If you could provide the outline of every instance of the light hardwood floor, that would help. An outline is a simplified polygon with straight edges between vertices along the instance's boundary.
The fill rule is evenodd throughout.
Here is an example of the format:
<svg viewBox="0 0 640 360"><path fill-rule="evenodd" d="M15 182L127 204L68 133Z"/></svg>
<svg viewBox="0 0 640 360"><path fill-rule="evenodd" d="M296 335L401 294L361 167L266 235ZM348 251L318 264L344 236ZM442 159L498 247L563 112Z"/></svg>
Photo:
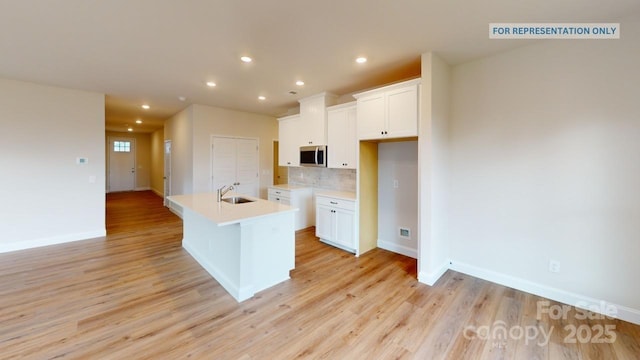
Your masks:
<svg viewBox="0 0 640 360"><path fill-rule="evenodd" d="M441 359L640 359L640 326L612 319L577 320L574 308L566 319L536 318L538 303L542 298L450 271L432 288L416 281L416 260L378 249L357 257L318 242L311 229L298 232L296 238L296 268L291 274L291 279L239 304L181 248L181 220L164 208L160 198L150 192L108 194L107 199L107 237L103 238L10 253L0 254L0 358L51 359L55 358L120 359ZM592 340L604 326L613 327L616 338L613 343L582 342L589 331ZM529 341L520 337L520 329L535 335L534 328L551 334L548 345L541 334ZM508 330L507 336L499 336L501 327ZM572 338L571 327L581 330ZM488 329L496 336L485 336Z"/></svg>

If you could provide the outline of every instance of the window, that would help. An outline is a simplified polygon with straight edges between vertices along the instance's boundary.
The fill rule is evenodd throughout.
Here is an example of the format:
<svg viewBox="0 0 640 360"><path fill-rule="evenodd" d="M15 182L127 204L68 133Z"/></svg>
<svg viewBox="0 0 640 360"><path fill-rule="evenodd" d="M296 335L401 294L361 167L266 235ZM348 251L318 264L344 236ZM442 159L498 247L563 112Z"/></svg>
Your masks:
<svg viewBox="0 0 640 360"><path fill-rule="evenodd" d="M129 141L115 141L113 142L114 146L113 151L116 152L130 152L131 150L131 142Z"/></svg>

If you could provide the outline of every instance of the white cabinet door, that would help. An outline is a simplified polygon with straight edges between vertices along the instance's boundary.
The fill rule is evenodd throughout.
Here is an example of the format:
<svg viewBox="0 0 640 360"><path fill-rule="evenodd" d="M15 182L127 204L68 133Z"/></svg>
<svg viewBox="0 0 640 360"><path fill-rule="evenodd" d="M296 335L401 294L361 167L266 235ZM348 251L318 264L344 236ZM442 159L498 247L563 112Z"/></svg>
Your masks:
<svg viewBox="0 0 640 360"><path fill-rule="evenodd" d="M316 234L322 241L332 245L357 254L356 232L356 206L355 201L321 195L316 197Z"/></svg>
<svg viewBox="0 0 640 360"><path fill-rule="evenodd" d="M331 241L333 238L334 228L333 213L333 209L329 207L325 206L317 206L316 213L316 236L322 239L325 239Z"/></svg>
<svg viewBox="0 0 640 360"><path fill-rule="evenodd" d="M236 193L252 196L258 196L259 186L259 152L257 139L248 139L221 137L213 137L212 141L211 166L212 192L223 186L233 185Z"/></svg>
<svg viewBox="0 0 640 360"><path fill-rule="evenodd" d="M356 110L355 105L344 107L340 105L340 107L329 108L327 121L328 131L328 168L345 168L356 169L357 149L358 143L356 131Z"/></svg>
<svg viewBox="0 0 640 360"><path fill-rule="evenodd" d="M385 135L390 138L395 137L402 137L417 136L418 112L418 102L417 85L413 85L409 87L390 91L386 94L387 100L387 129Z"/></svg>
<svg viewBox="0 0 640 360"><path fill-rule="evenodd" d="M300 102L300 112L302 121L302 125L298 137L300 146L309 145L326 145L326 121L324 103L324 98L315 98Z"/></svg>
<svg viewBox="0 0 640 360"><path fill-rule="evenodd" d="M298 146L319 145L327 145L327 114L326 110L327 106L335 104L337 96L324 92L319 94L304 98L299 100L300 108L301 127L298 136Z"/></svg>
<svg viewBox="0 0 640 360"><path fill-rule="evenodd" d="M357 99L357 114L358 138L363 140L370 139L381 139L417 136L419 110L418 101L418 92L419 80L412 80L400 83L354 95Z"/></svg>
<svg viewBox="0 0 640 360"><path fill-rule="evenodd" d="M385 100L384 93L379 93L359 98L357 102L357 123L358 139L377 139L384 136L385 124Z"/></svg>
<svg viewBox="0 0 640 360"><path fill-rule="evenodd" d="M279 133L279 157L278 162L279 166L299 166L299 158L300 136L299 132L300 128L300 115L294 115L278 119Z"/></svg>
<svg viewBox="0 0 640 360"><path fill-rule="evenodd" d="M338 244L351 249L356 249L355 242L354 233L355 219L354 212L340 209L335 209L333 214L334 218L335 226L335 235L333 241Z"/></svg>

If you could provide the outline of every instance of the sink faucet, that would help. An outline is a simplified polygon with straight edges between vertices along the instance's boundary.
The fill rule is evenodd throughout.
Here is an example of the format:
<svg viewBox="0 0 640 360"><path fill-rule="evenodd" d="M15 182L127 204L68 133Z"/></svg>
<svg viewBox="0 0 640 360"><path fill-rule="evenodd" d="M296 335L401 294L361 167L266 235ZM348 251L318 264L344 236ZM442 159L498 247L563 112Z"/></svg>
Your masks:
<svg viewBox="0 0 640 360"><path fill-rule="evenodd" d="M217 202L219 202L221 201L223 196L229 191L234 189L234 188L231 184L228 188L225 184L221 188L217 189Z"/></svg>

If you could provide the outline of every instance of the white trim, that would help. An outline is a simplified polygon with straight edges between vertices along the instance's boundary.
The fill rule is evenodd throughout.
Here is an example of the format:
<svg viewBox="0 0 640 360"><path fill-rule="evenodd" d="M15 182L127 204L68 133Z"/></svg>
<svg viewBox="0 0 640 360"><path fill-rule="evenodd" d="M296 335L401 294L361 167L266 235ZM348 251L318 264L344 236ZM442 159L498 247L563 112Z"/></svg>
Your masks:
<svg viewBox="0 0 640 360"><path fill-rule="evenodd" d="M377 246L382 249L401 254L412 258L417 259L417 250L412 248L395 243L379 239L377 241Z"/></svg>
<svg viewBox="0 0 640 360"><path fill-rule="evenodd" d="M152 191L157 195L162 198L164 197L164 194L160 191L154 188L150 188L151 192Z"/></svg>
<svg viewBox="0 0 640 360"><path fill-rule="evenodd" d="M253 295L250 289L244 288L240 289L233 284L233 282L228 279L223 272L219 271L216 267L199 254L198 250L193 249L183 238L182 246L212 277L234 298L239 302L245 300ZM247 295L251 293L251 296Z"/></svg>
<svg viewBox="0 0 640 360"><path fill-rule="evenodd" d="M449 268L448 263L450 262L446 261L440 266L435 270L429 273L420 271L418 274L418 281L427 285L432 286L440 279Z"/></svg>
<svg viewBox="0 0 640 360"><path fill-rule="evenodd" d="M182 219L183 219L183 209L181 206L174 202L168 199L167 200L167 204L165 205L169 210Z"/></svg>
<svg viewBox="0 0 640 360"><path fill-rule="evenodd" d="M335 247L340 249L354 254L355 256L356 254L356 250L345 246L344 245L321 238L319 238L319 241L331 246Z"/></svg>
<svg viewBox="0 0 640 360"><path fill-rule="evenodd" d="M606 301L592 298L584 295L578 294L536 283L509 275L463 263L450 261L449 269L456 271L505 286L563 303L574 306L581 304L586 304L586 307L591 307L591 310L599 309L602 303L613 306L617 309L616 318L640 325L640 310L631 308Z"/></svg>
<svg viewBox="0 0 640 360"><path fill-rule="evenodd" d="M145 191L150 190L152 189L148 186L144 187L137 187L133 190L136 191Z"/></svg>
<svg viewBox="0 0 640 360"><path fill-rule="evenodd" d="M106 229L80 233L62 235L58 236L16 242L3 244L0 244L0 253L3 253L28 249L71 242L97 238L106 236Z"/></svg>

